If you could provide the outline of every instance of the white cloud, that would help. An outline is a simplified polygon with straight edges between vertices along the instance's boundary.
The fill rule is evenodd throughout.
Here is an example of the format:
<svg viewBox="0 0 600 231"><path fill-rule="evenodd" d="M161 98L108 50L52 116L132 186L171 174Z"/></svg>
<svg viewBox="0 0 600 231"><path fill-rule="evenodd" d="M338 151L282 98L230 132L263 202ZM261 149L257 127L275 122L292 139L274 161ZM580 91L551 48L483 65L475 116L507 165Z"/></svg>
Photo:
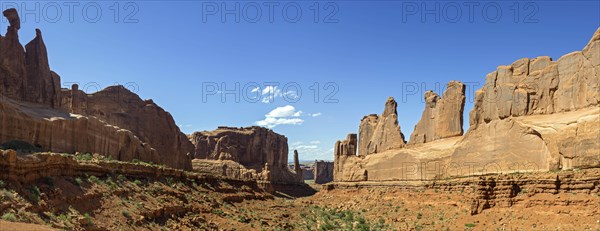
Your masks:
<svg viewBox="0 0 600 231"><path fill-rule="evenodd" d="M289 150L289 161L293 161L293 151L296 150L298 151L300 159L305 161L316 160L333 160L334 150L333 148L328 148L322 147L318 145L319 141L310 141L310 145L303 142L299 141L291 144Z"/></svg>
<svg viewBox="0 0 600 231"><path fill-rule="evenodd" d="M322 115L322 113L318 112L319 113L308 114L313 117L317 117Z"/></svg>
<svg viewBox="0 0 600 231"><path fill-rule="evenodd" d="M297 100L299 96L298 96L296 91L290 91L284 92L277 86L264 86L266 87L262 89L262 92L258 87L251 90L252 93L256 92L260 92L262 96L262 98L261 102L266 103L270 103L274 102L275 98L282 97L284 97L289 100Z"/></svg>
<svg viewBox="0 0 600 231"><path fill-rule="evenodd" d="M309 143L314 144L319 144L322 142L318 141L312 141Z"/></svg>
<svg viewBox="0 0 600 231"><path fill-rule="evenodd" d="M275 127L279 125L298 125L303 124L304 120L300 118L302 111L297 111L291 104L286 106L276 108L267 114L265 115L265 119L260 121L255 122L257 125L269 128Z"/></svg>
<svg viewBox="0 0 600 231"><path fill-rule="evenodd" d="M299 117L302 113L302 111L296 111L295 107L290 105L286 105L286 106L276 108L264 116L269 117L277 118L286 117Z"/></svg>

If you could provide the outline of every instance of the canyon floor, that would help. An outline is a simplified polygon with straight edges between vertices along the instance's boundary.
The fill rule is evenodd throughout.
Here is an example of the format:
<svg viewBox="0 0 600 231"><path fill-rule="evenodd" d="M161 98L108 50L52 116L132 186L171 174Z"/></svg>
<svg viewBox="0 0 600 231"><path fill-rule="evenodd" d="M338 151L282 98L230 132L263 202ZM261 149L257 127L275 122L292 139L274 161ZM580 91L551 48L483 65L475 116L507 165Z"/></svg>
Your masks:
<svg viewBox="0 0 600 231"><path fill-rule="evenodd" d="M358 184L334 185L327 187L310 185L321 190L312 196L295 198L283 192L272 194L250 187L243 182L215 179L204 181L193 179L162 177L158 176L145 177L115 174L101 176L76 176L44 177L32 183L22 185L18 182L0 181L0 230L600 230L600 193L594 191L576 190L566 193L538 193L524 189L510 198L510 206L499 203L472 216L473 199L477 196L477 185L465 178L462 189L453 188L403 187L388 185L371 186ZM520 173L519 179L527 179L528 175L552 178L562 174L598 177L599 169L569 171L558 173ZM597 183L594 179L591 187L595 188Z"/></svg>

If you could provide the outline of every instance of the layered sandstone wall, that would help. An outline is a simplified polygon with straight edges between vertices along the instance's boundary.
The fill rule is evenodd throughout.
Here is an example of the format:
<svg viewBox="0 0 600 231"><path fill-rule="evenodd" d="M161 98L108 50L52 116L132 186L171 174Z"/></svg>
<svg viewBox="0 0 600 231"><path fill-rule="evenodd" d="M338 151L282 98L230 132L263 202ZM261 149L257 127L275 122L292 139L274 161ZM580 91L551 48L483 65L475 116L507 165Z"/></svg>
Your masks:
<svg viewBox="0 0 600 231"><path fill-rule="evenodd" d="M8 9L2 13L10 21L6 36L0 36L0 95L3 99L2 103L6 110L0 111L0 118L3 118L0 143L12 140L21 140L41 145L45 150L59 152L96 152L122 160L130 160L134 158L182 169L191 169L191 155L194 147L176 125L171 115L150 100L145 100L121 86L111 87L90 95L78 90L76 84L72 90L60 89L60 77L50 69L46 47L40 30L36 29L36 37L23 48L19 41L18 34L20 27L20 20L16 9ZM34 103L38 105L20 107L20 102ZM54 119L52 114L60 114ZM66 112L74 113L79 115L70 115Z"/></svg>
<svg viewBox="0 0 600 231"><path fill-rule="evenodd" d="M69 90L63 90L62 104L64 109L73 113L96 117L108 123L131 131L142 141L151 145L160 155L155 159L149 160L153 162L166 164L167 166L184 169L191 169L191 161L194 147L185 134L182 133L171 115L151 100L142 100L139 96L122 86L112 86L92 94L86 94L75 85Z"/></svg>
<svg viewBox="0 0 600 231"><path fill-rule="evenodd" d="M565 55L555 62L548 57L540 57L533 59L521 59L508 66L501 66L495 71L487 75L485 86L476 92L474 106L470 114L470 128L464 136L460 136L464 95L464 85L452 81L449 85L459 86L447 90L441 99L431 91L425 94L427 106L411 137L410 143L402 148L391 149L380 154L363 156L341 155L340 150L335 151L335 165L334 177L336 181L357 181L356 175L365 175L361 180L378 181L393 181L400 180L415 181L512 172L531 172L591 168L600 168L600 92L600 28L583 50ZM363 119L360 129L363 134L363 122L378 122L374 116ZM461 100L440 103L454 95Z"/></svg>
<svg viewBox="0 0 600 231"><path fill-rule="evenodd" d="M117 160L130 161L134 159L146 161L159 160L159 153L149 145L141 141L130 131L109 124L94 117L86 117L55 110L43 105L0 98L0 142L5 142L13 140L19 140L41 146L43 150L65 153L81 152L86 153L99 153Z"/></svg>
<svg viewBox="0 0 600 231"><path fill-rule="evenodd" d="M218 161L231 161L239 164L232 168L244 168L238 172L251 172L251 176L256 179L279 183L295 183L302 182L302 179L288 168L288 146L286 137L278 134L269 129L255 126L243 128L220 127L216 130L212 131L195 132L191 135L190 139L195 147L194 156L194 170L197 171L209 172L216 167L206 167L212 164L224 165ZM218 175L222 172L216 172Z"/></svg>
<svg viewBox="0 0 600 231"><path fill-rule="evenodd" d="M516 205L527 206L571 205L592 206L598 206L590 202L589 198L583 199L572 197L571 194L581 194L594 195L600 193L600 168L576 171L562 171L554 173L535 173L501 174L489 176L467 177L438 180L410 181L375 181L353 182L336 182L324 185L323 190L372 188L374 187L395 190L400 188L421 193L425 190L433 190L437 193L444 192L463 195L471 204L471 214L477 214L487 209L495 207L508 208ZM568 192L569 196L559 196Z"/></svg>

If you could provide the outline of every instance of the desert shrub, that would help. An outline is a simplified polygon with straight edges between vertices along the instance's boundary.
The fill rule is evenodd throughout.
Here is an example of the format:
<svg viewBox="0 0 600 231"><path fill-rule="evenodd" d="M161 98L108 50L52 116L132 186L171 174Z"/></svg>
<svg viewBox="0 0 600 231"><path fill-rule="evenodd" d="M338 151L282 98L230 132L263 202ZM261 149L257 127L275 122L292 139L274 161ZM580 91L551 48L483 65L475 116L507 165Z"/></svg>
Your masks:
<svg viewBox="0 0 600 231"><path fill-rule="evenodd" d="M131 215L129 211L125 210L123 210L122 213L123 216L129 219L130 217L131 219Z"/></svg>
<svg viewBox="0 0 600 231"><path fill-rule="evenodd" d="M82 178L78 177L77 176L74 180L74 182L77 186L81 186L83 182Z"/></svg>
<svg viewBox="0 0 600 231"><path fill-rule="evenodd" d="M133 181L134 184L138 186L141 186L143 183L138 179L137 179Z"/></svg>
<svg viewBox="0 0 600 231"><path fill-rule="evenodd" d="M99 178L95 176L89 176L88 179L88 181L95 184L99 184L101 182Z"/></svg>
<svg viewBox="0 0 600 231"><path fill-rule="evenodd" d="M75 160L82 161L89 161L93 160L93 155L89 153L82 153L84 154L75 155Z"/></svg>
<svg viewBox="0 0 600 231"><path fill-rule="evenodd" d="M10 213L10 212L8 213L4 213L6 214L2 215L1 219L4 220L9 221L13 221L11 222L17 221L16 216L14 213Z"/></svg>
<svg viewBox="0 0 600 231"><path fill-rule="evenodd" d="M313 230L315 227L319 227L319 230L390 230L391 228L387 225L383 219L381 219L377 222L370 222L360 213L349 210L343 210L331 209L324 207L314 206L316 207L311 207L309 211L301 214L302 220L298 223L296 228L299 229Z"/></svg>
<svg viewBox="0 0 600 231"><path fill-rule="evenodd" d="M471 223L467 223L466 225L465 223L465 227L472 228L473 228L477 225Z"/></svg>
<svg viewBox="0 0 600 231"><path fill-rule="evenodd" d="M29 200L36 203L40 201L41 199L41 193L40 189L36 186L33 186L28 188L29 193L28 196Z"/></svg>

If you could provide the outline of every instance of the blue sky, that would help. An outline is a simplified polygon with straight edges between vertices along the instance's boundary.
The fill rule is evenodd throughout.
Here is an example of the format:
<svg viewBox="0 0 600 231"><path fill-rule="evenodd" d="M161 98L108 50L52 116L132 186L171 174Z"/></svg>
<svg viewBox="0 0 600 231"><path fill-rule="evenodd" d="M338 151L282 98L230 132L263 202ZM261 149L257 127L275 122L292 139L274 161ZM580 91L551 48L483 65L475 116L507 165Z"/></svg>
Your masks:
<svg viewBox="0 0 600 231"><path fill-rule="evenodd" d="M266 125L289 138L290 151L298 147L302 160L333 159L333 144L348 133L357 133L360 119L365 115L382 112L386 97L393 96L398 102L399 121L404 135L409 137L423 110L423 92L432 89L440 93L449 80L460 80L468 85L465 122L472 107L473 91L481 87L485 75L500 65L508 65L520 58L547 55L556 60L563 55L583 48L600 24L600 3L596 1L535 1L527 2L501 1L489 2L439 1L298 1L294 2L262 1L230 1L222 2L200 1L103 1L78 3L54 1L1 1L2 9L17 6L23 22L20 32L21 41L24 45L35 36L34 28L41 28L48 49L51 68L61 76L63 82L77 82L90 92L115 84L127 85L145 99L150 98L171 113L184 132L211 130L221 125L236 126ZM7 23L3 18L0 27L0 33L5 34ZM234 11L237 3L239 12Z"/></svg>

